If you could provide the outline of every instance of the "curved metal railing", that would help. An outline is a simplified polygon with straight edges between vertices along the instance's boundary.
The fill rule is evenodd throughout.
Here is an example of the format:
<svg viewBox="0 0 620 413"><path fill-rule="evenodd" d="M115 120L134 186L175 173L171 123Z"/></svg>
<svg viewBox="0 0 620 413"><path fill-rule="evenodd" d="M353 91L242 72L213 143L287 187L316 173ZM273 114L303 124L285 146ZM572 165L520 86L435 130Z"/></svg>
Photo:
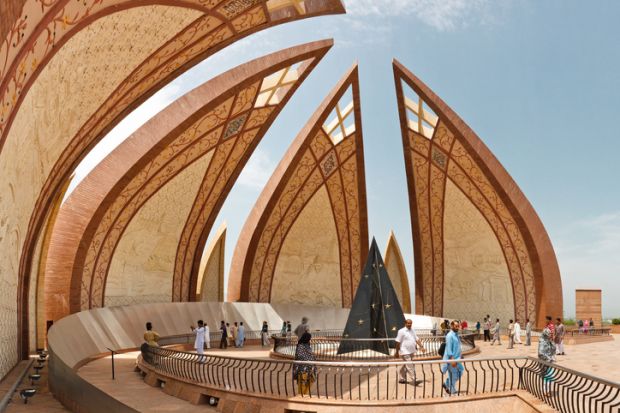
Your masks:
<svg viewBox="0 0 620 413"><path fill-rule="evenodd" d="M340 337L325 337L314 334L310 345L317 360L377 360L394 359L395 339L351 339ZM438 351L441 345L445 340L445 336L422 335L418 334L418 338L421 340L423 348L413 355L413 359L423 359L440 358ZM273 336L274 345L273 350L277 355L291 358L295 356L297 336L283 337ZM478 334L472 333L458 335L460 336L463 353L467 353L475 349L475 339ZM338 354L339 348L346 349L344 353Z"/></svg>
<svg viewBox="0 0 620 413"><path fill-rule="evenodd" d="M193 333L189 332L184 334L173 335L162 337L159 341L159 346L165 346L175 344L190 344L194 342L195 336ZM324 330L313 330L311 333L318 336L327 338L334 337L341 337L343 333L343 330L337 329L328 329ZM245 341L250 342L259 343L262 337L262 330L245 330ZM221 333L219 330L210 332L209 336L210 346L217 346L221 339ZM273 337L296 337L286 333L283 335L281 334L281 330L268 330L268 335L270 340L273 340Z"/></svg>
<svg viewBox="0 0 620 413"><path fill-rule="evenodd" d="M246 359L189 353L158 347L144 346L141 361L160 374L193 382L210 388L262 397L287 399L293 397L311 398L318 402L326 400L339 400L375 404L379 401L409 401L447 396L443 383L448 375L445 361L428 361L406 362L399 361L351 363L318 361L314 362L262 359ZM455 384L456 392L453 396L494 393L515 390L525 390L562 413L591 412L620 413L620 384L601 379L563 367L527 357L463 359L457 361L462 367L462 376ZM316 377L307 394L301 395L291 372L294 365L310 365L316 368ZM409 370L408 383L404 384L399 383L402 373Z"/></svg>
<svg viewBox="0 0 620 413"><path fill-rule="evenodd" d="M578 328L576 329L566 329L566 335L575 336L609 336L611 333L611 328L588 328L586 331L584 327L580 329Z"/></svg>

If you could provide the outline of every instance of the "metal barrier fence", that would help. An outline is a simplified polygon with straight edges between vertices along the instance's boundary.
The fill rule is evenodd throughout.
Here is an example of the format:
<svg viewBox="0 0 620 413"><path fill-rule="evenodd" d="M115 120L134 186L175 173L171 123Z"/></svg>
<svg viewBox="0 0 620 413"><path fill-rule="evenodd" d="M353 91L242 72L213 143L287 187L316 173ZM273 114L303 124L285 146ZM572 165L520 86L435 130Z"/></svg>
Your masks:
<svg viewBox="0 0 620 413"><path fill-rule="evenodd" d="M325 337L314 335L311 342L313 353L318 360L380 360L393 359L395 339L350 339L338 337ZM440 357L438 353L441 343L445 342L445 336L429 336L417 335L425 349L413 355L413 359L424 359ZM282 337L274 336L274 349L274 353L291 358L295 356L297 337ZM475 333L460 334L463 353L475 349ZM341 354L337 354L340 348L347 351ZM382 351L389 351L389 355L380 351Z"/></svg>
<svg viewBox="0 0 620 413"><path fill-rule="evenodd" d="M581 329L576 329L566 330L566 335L574 336L579 335L605 336L609 336L611 332L611 328L588 328L588 331L583 328Z"/></svg>
<svg viewBox="0 0 620 413"><path fill-rule="evenodd" d="M194 342L195 338L195 334L189 331L188 333L179 335L174 335L163 337L159 340L159 344L163 346L175 344L190 344ZM325 330L315 330L310 332L314 335L326 338L334 338L342 336L343 330L329 329ZM244 333L245 341L260 341L262 336L262 330L246 330ZM218 331L210 332L209 337L210 345L213 347L217 347L221 339L221 333L218 328ZM286 337L287 334L282 335L280 330L268 330L268 335L270 340L274 339L271 337Z"/></svg>
<svg viewBox="0 0 620 413"><path fill-rule="evenodd" d="M142 359L159 373L221 390L284 399L298 396L318 400L332 400L355 401L361 403L384 401L409 401L447 396L447 391L443 384L449 374L446 370L447 364L443 361L342 363L318 361L313 362L261 359L246 359L189 353L158 347L144 346ZM514 390L524 390L561 412L571 413L578 412L620 413L620 384L607 381L556 365L545 363L533 358L508 357L504 358L463 359L456 361L462 368L461 378L455 382L454 397ZM292 374L294 365L314 368L316 373L306 394L302 394ZM405 372L408 383L399 383Z"/></svg>

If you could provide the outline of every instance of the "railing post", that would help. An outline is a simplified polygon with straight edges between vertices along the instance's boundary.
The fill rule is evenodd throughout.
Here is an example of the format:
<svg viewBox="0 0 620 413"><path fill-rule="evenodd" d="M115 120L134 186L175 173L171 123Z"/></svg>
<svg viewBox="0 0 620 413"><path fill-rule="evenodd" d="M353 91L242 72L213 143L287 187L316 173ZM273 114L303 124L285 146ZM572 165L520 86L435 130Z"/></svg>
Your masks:
<svg viewBox="0 0 620 413"><path fill-rule="evenodd" d="M115 350L111 349L107 347L106 347L111 353L111 363L112 375L112 379L115 380L115 373L114 358Z"/></svg>

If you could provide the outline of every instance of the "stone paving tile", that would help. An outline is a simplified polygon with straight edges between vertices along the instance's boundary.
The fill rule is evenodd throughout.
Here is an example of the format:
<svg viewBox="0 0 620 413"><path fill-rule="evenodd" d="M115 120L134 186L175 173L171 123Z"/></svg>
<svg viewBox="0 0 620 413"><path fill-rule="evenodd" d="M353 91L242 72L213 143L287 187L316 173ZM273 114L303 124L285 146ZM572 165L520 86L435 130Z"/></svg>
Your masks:
<svg viewBox="0 0 620 413"><path fill-rule="evenodd" d="M614 340L595 343L572 345L565 345L565 356L557 355L557 364L601 378L620 383L620 363L608 362L620 353L620 334L614 334ZM537 357L537 342L533 342L532 346L528 346L515 344L514 349L507 349L507 341L503 341L501 346L496 345L492 346L487 342L477 341L476 344L480 347L481 352L470 357L472 358L508 356L526 356Z"/></svg>

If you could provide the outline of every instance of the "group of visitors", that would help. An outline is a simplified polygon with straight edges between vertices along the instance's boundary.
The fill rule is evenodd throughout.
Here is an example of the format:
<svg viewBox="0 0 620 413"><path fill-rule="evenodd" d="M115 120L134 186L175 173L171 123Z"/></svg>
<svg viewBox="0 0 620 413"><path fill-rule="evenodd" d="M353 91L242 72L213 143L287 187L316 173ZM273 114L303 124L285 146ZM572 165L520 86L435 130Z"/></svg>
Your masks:
<svg viewBox="0 0 620 413"><path fill-rule="evenodd" d="M501 346L501 328L500 319L496 318L494 324L489 314L484 319L482 324L483 330L483 342L489 342L492 346L496 342ZM518 319L510 319L507 330L508 338L508 349L514 348L514 344L523 344L521 339L522 331L521 325ZM532 325L529 319L526 319L525 332L525 346L531 346ZM491 333L493 333L492 339L491 337Z"/></svg>
<svg viewBox="0 0 620 413"><path fill-rule="evenodd" d="M310 342L312 338L308 317L303 317L300 324L291 332L291 321L284 321L281 331L282 335L290 338L293 332L298 337L293 368L293 379L297 382L299 395L309 394L312 384L316 381L317 369L315 365L309 362L316 361ZM459 330L467 327L466 322L444 320L441 324L441 329L446 331L445 340L438 352L445 362L441 364L441 372L447 376L443 384L443 390L449 395L458 393L458 385L464 370L463 364L459 361L462 357L461 341L459 337ZM418 352L425 352L422 341L417 335L411 319L406 319L404 327L397 332L394 357L402 359L405 363L401 367L399 373L399 383L418 385L414 365L410 363ZM539 335L538 356L541 361L548 363L554 363L557 355L565 355L563 341L566 330L561 318L557 318L554 325L552 317L546 316L547 323ZM232 326L222 320L220 328L221 334L220 348L226 349L230 343L242 348L245 340L245 330L243 322L234 322ZM194 347L199 355L204 355L204 348L210 348L209 327L203 320L197 320L197 327L189 326L195 335ZM485 340L493 345L496 341L501 344L500 332L501 328L500 319L496 317L494 327L488 314L482 324L478 321L475 326L478 332L482 326ZM508 349L512 349L515 344L521 344L521 328L518 320L510 319L508 327ZM159 346L160 335L154 330L151 322L147 322L143 346ZM554 374L553 367L543 363L540 374L544 384L544 393L548 395L550 384L553 380ZM261 345L269 346L269 330L267 321L263 321L261 332ZM525 346L531 346L532 325L529 319L526 319L525 334ZM583 325L584 331L594 323L587 319ZM579 326L581 331L582 327L580 319Z"/></svg>
<svg viewBox="0 0 620 413"><path fill-rule="evenodd" d="M449 395L458 393L457 386L465 367L459 362L449 360L458 360L462 359L461 341L459 337L459 331L462 327L463 323L456 320L450 321L444 320L441 325L442 331L446 330L446 326L450 327L445 336L445 344L440 347L439 353L443 360L448 361L440 366L442 373L447 375L443 387L444 391ZM396 337L395 357L400 358L406 363L400 368L399 375L399 383L404 384L411 383L415 385L420 384L416 379L414 366L410 362L418 351L426 351L421 340L417 335L411 319L406 319L404 327L399 330ZM411 381L407 380L409 375Z"/></svg>
<svg viewBox="0 0 620 413"><path fill-rule="evenodd" d="M550 315L546 317L547 322L539 337L538 354L538 358L542 361L548 363L552 363L556 361L556 355L564 355L563 338L565 330L560 318L556 318L556 322L555 326ZM541 365L540 373L543 383L543 393L545 396L549 396L550 384L554 378L554 369L546 364Z"/></svg>
<svg viewBox="0 0 620 413"><path fill-rule="evenodd" d="M232 326L229 323L222 320L220 324L220 331L221 335L219 349L225 349L233 345L237 348L242 348L245 342L245 328L243 322L234 322Z"/></svg>
<svg viewBox="0 0 620 413"><path fill-rule="evenodd" d="M588 321L588 319L584 320L581 319L577 321L578 327L578 333L581 334L587 334L592 333L592 332L594 328L594 321L591 317Z"/></svg>

